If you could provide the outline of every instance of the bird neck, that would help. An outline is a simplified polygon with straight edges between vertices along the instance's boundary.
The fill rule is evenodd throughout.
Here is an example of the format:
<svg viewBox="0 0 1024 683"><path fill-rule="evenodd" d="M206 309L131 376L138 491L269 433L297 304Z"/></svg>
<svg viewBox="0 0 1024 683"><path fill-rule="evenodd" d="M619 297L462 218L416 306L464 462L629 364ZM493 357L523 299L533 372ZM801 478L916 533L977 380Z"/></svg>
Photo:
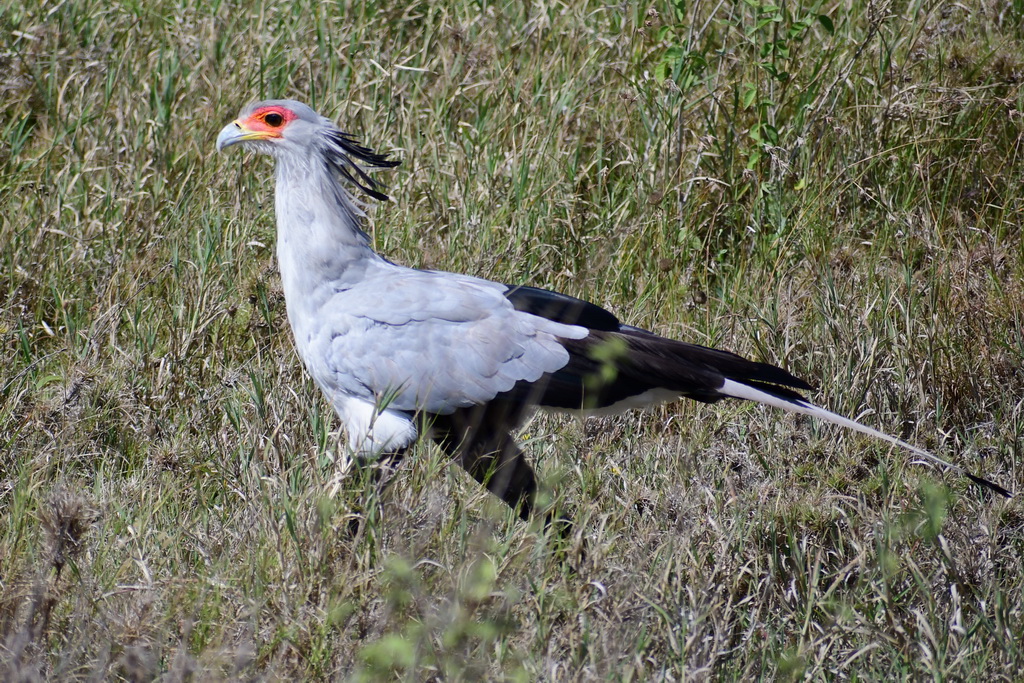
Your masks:
<svg viewBox="0 0 1024 683"><path fill-rule="evenodd" d="M360 226L364 214L328 167L316 158L298 159L278 158L276 168L277 251L284 292L290 308L295 301L310 297L318 299L326 294L323 290L337 291L362 279L367 266L377 265L384 260L370 248L370 239Z"/></svg>

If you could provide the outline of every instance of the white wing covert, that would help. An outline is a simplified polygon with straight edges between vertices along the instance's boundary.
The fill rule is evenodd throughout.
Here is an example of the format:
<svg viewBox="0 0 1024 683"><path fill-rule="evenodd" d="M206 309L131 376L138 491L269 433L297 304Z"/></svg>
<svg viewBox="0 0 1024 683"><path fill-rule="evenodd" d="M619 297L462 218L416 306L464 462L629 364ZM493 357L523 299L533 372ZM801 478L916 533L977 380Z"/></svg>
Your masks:
<svg viewBox="0 0 1024 683"><path fill-rule="evenodd" d="M516 310L504 296L505 286L461 275L404 269L383 272L331 297L323 308L322 324L315 333L307 360L311 371L324 388L352 395L354 386L369 400L385 400L389 409L447 414L457 409L484 403L522 381L532 382L565 366L570 357L558 338L578 339L587 336L586 328L562 324Z"/></svg>

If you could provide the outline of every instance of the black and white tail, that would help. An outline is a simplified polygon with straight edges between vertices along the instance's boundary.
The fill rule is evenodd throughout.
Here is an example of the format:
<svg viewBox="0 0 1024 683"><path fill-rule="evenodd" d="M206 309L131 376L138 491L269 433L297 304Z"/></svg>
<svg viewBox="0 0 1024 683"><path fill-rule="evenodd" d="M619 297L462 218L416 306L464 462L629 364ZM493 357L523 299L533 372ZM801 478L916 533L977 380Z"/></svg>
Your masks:
<svg viewBox="0 0 1024 683"><path fill-rule="evenodd" d="M747 400L806 415L892 443L926 460L960 472L972 481L1005 497L1013 497L1007 489L899 439L810 403L798 392L813 390L811 385L779 367L749 360L729 352L666 338L638 328L621 324L613 314L594 304L554 292L528 287L510 287L506 295L518 310L561 322L586 327L591 333L581 340L562 339L570 361L559 371L546 375L537 382L522 382L501 398L524 404L528 403L554 409L604 413L640 407L683 397L709 403L728 398Z"/></svg>

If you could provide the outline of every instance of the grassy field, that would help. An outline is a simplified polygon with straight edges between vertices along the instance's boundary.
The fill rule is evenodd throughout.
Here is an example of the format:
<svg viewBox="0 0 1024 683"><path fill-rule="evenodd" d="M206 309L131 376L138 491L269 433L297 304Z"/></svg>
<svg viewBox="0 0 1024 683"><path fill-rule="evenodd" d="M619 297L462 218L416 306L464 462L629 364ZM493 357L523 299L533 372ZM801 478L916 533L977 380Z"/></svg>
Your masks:
<svg viewBox="0 0 1024 683"><path fill-rule="evenodd" d="M747 404L678 404L613 418L538 417L522 436L550 494L577 511L578 528L567 540L522 523L428 444L418 448L359 537L345 534L365 491L334 476L338 424L294 354L275 263L271 164L249 154L215 155L215 135L247 101L274 96L306 100L371 146L396 153L403 165L381 175L395 201L372 208L368 227L378 250L399 262L554 288L607 305L627 322L785 366L819 387L813 400L930 449L1014 490L1024 489L1024 27L1022 0L642 3L395 3L390 8L330 2L0 0L0 679L326 680L854 679L1019 680L1024 670L1024 512L1018 500L1003 501L873 440Z"/></svg>

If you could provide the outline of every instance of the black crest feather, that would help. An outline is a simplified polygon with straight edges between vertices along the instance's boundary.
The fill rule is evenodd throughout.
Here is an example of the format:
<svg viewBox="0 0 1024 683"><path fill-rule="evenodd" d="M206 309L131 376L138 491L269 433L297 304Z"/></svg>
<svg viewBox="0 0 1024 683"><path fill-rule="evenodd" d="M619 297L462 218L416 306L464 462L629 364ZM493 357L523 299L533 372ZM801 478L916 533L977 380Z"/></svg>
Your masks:
<svg viewBox="0 0 1024 683"><path fill-rule="evenodd" d="M329 167L343 178L357 186L371 197L380 201L387 201L390 197L381 191L385 186L368 175L353 159L357 159L367 166L381 168L391 168L399 165L400 161L389 159L389 153L378 153L367 147L362 145L352 136L339 130L328 132L326 136L328 144L324 158Z"/></svg>

